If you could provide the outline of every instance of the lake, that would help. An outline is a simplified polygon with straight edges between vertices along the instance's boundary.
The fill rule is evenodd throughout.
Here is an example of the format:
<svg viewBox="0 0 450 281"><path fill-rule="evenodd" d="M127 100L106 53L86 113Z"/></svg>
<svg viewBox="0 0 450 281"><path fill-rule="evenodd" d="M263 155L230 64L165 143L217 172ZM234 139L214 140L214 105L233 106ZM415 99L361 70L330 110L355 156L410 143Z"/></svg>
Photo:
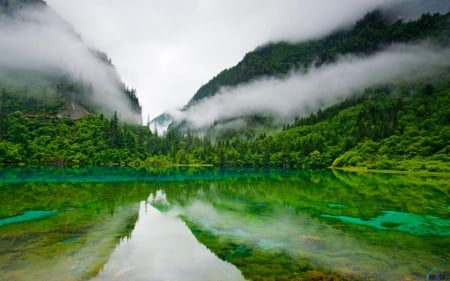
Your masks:
<svg viewBox="0 0 450 281"><path fill-rule="evenodd" d="M301 171L203 168L154 170L126 168L2 168L0 174L0 280L95 280L316 280L425 280L430 272L450 272L450 177L375 174L359 174L326 170L320 171Z"/></svg>

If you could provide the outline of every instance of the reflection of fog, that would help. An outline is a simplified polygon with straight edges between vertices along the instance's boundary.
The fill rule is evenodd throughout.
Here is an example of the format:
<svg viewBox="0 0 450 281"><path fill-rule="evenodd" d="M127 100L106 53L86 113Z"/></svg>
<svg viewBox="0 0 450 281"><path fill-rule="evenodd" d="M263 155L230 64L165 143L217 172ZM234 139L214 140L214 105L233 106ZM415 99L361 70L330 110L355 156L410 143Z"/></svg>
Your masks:
<svg viewBox="0 0 450 281"><path fill-rule="evenodd" d="M199 226L224 241L228 240L249 247L286 253L294 257L305 257L311 260L314 264L337 272L381 280L395 280L401 277L408 276L413 272L423 272L432 261L423 261L419 249L397 249L393 251L389 247L376 245L367 239L367 235L359 237L338 229L310 216L296 213L288 208L274 206L270 206L270 211L260 215L245 213L245 203L224 199L215 199L214 204L198 199L194 199L189 203L182 206L174 206L171 212L184 217L191 222ZM393 237L386 233L379 233L379 241L383 241L384 234L387 242ZM220 209L216 206L227 206Z"/></svg>
<svg viewBox="0 0 450 281"><path fill-rule="evenodd" d="M203 245L198 242L189 229L180 219L169 213L162 213L148 203L141 203L138 221L130 239L121 243L116 249L101 273L93 280L190 280L194 281L203 280L245 280L240 272L232 265L221 260ZM163 192L158 192L149 198L150 203L168 203Z"/></svg>

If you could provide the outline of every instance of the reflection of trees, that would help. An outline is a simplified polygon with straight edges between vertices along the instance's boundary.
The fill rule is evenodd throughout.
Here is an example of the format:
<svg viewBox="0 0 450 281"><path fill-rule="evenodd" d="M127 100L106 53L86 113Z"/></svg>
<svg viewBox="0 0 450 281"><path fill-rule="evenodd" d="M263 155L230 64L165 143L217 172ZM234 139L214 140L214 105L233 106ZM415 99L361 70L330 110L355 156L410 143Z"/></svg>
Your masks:
<svg viewBox="0 0 450 281"><path fill-rule="evenodd" d="M177 206L177 210L199 241L220 257L238 266L246 278L258 280L259 276L282 276L288 280L311 280L309 274L317 273L325 279L327 274L337 277L339 274L327 271L339 267L343 260L346 268L357 268L356 272L365 274L380 273L387 263L402 261L403 266L411 271L421 272L433 263L440 264L449 257L446 253L439 253L439 249L450 241L447 237L420 237L393 230L377 231L372 228L320 217L321 213L353 217L364 220L378 217L383 210L402 210L406 213L425 214L431 212L445 218L449 216L446 209L430 211L427 206L444 206L449 195L441 194L448 185L443 178L425 178L403 175L361 174L331 171L323 171L273 172L261 177L227 178L220 180L196 181L194 185L187 185L181 182L174 183L166 191L168 201ZM259 244L262 241L268 241L280 247L262 251ZM386 274L393 278L401 276L402 272L391 267ZM322 273L314 271L316 259L320 260L325 267ZM396 227L392 222L383 222L390 227ZM345 276L353 280L366 280L361 276L355 279ZM302 254L310 258L302 260ZM443 195L435 197L433 193ZM301 272L294 276L292 272Z"/></svg>
<svg viewBox="0 0 450 281"><path fill-rule="evenodd" d="M192 185L181 182L175 182L171 184L177 188L165 189L170 202L175 201L182 206L188 204L191 200L201 198L215 204L219 209L221 204L241 208L243 204L250 210L260 203L264 203L271 208L284 206L292 208L299 213L315 216L325 213L339 215L345 210L337 208L330 208L327 204L346 204L345 215L368 218L378 216L380 211L384 208L393 209L416 213L425 213L424 206L443 206L447 197L445 190L449 188L444 178L429 178L404 175L370 174L362 174L333 171L305 171L291 172L276 170L271 170L265 172L257 171L244 177L236 177L232 176L218 180L198 180ZM442 208L440 215L445 215Z"/></svg>
<svg viewBox="0 0 450 281"><path fill-rule="evenodd" d="M446 206L448 198L448 184L444 178L431 178L402 175L360 174L335 171L298 171L237 169L223 170L213 169L156 171L152 170L108 168L58 169L41 169L0 169L0 174L5 182L0 185L0 217L9 217L20 214L27 210L57 210L57 214L50 218L19 224L13 224L1 227L0 246L0 264L9 265L0 268L0 273L17 280L38 279L52 280L48 273L60 273L68 279L76 274L85 278L96 275L101 269L120 240L130 238L138 216L139 202L147 199L148 195L162 189L170 204L161 211L169 211L175 206L198 239L221 257L230 253L239 258L236 264L250 262L244 259L246 248L256 254L252 244L227 240L226 235L214 235L200 223L182 212L196 202L204 203L220 214L227 214L233 221L266 226L265 234L270 235L278 231L276 225L266 222L279 222L278 218L289 217L292 221L292 227L297 227L296 222L307 226L318 225L335 233L342 233L351 238L379 247L377 251L387 252L390 247L399 248L398 260L404 260L407 250L418 251L418 244L432 262L443 245L448 244L448 238L424 240L420 238L392 232L383 232L382 236L360 226L346 225L339 221L320 218L320 214L341 215L362 218L374 218L383 210L396 210L420 214L427 213L442 217L448 217L448 210L438 206ZM310 232L301 234L309 241L322 241L326 237L309 227ZM275 263L291 258L294 263L300 262L287 255L280 255L279 259L268 257ZM250 259L260 262L267 258L258 254ZM301 235L289 238L300 243ZM427 206L434 206L434 210L428 210ZM76 268L80 273L73 273Z"/></svg>
<svg viewBox="0 0 450 281"><path fill-rule="evenodd" d="M0 264L11 266L0 268L0 272L3 277L18 280L60 280L61 276L66 280L77 280L95 276L101 269L118 243L124 239L129 239L138 217L139 206L138 202L146 198L149 191L140 184L89 183L60 183L56 184L44 183L29 183L25 184L4 184L0 186L2 191L0 217L7 217L19 214L26 210L56 210L57 214L50 218L25 223L13 224L2 227L0 241L2 247L0 257Z"/></svg>

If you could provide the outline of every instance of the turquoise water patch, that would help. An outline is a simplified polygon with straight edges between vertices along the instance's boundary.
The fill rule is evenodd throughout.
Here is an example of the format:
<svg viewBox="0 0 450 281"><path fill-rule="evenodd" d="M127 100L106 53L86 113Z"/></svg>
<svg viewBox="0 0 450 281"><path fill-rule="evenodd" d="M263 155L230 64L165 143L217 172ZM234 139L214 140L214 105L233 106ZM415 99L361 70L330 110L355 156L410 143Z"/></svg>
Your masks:
<svg viewBox="0 0 450 281"><path fill-rule="evenodd" d="M384 211L383 214L375 218L368 220L364 220L360 218L345 216L337 216L325 214L321 215L321 217L338 219L342 221L342 222L368 226L378 229L383 230L391 229L408 233L419 236L433 235L442 236L450 236L450 220L428 215L423 215L392 211Z"/></svg>
<svg viewBox="0 0 450 281"><path fill-rule="evenodd" d="M58 212L55 211L26 211L24 214L16 216L0 219L0 226L1 226L14 223L18 223L36 220L43 219L52 216Z"/></svg>
<svg viewBox="0 0 450 281"><path fill-rule="evenodd" d="M284 246L284 243L272 241L273 240L263 239L262 239L257 242L257 246L262 249L267 250Z"/></svg>

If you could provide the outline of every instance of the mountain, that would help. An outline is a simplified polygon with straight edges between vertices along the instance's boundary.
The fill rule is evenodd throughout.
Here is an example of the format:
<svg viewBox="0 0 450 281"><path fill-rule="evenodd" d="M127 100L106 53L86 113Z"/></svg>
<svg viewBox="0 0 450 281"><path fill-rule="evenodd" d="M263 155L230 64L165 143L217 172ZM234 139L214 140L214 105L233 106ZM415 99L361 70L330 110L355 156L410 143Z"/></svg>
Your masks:
<svg viewBox="0 0 450 281"><path fill-rule="evenodd" d="M270 134L230 129L220 132L212 142L207 138L198 138L190 131L183 133L175 126L171 126L162 140L161 153L148 158L148 163L176 163L180 164L199 163L206 163L218 166L245 167L265 167L302 169L307 168L355 168L360 169L412 171L450 173L450 60L446 60L447 67L436 72L431 72L418 78L402 77L385 84L363 89L342 101L315 112L306 117L298 118L280 131L274 131Z"/></svg>
<svg viewBox="0 0 450 281"><path fill-rule="evenodd" d="M199 89L187 105L181 110L172 114L166 113L155 119L154 126L171 123L162 139L161 154L148 158L148 163L205 163L221 166L303 168L346 168L434 172L450 173L450 94L450 14L424 14L411 20L403 20L393 16L398 12L384 10L371 12L349 29L338 31L324 38L297 43L281 42L264 45L247 54L237 65L220 73Z"/></svg>
<svg viewBox="0 0 450 281"><path fill-rule="evenodd" d="M339 56L348 54L367 55L374 53L394 43L409 42L427 37L433 37L445 35L448 39L450 23L450 16L425 15L416 21L404 23L400 20L390 24L385 19L379 10L369 13L350 30L337 32L323 39L295 44L285 42L273 43L260 47L249 53L235 66L221 72L198 90L186 106L186 109L198 103L203 99L216 95L222 87L232 87L266 76L284 76L294 69L303 68L307 69L313 65L317 67L329 63L335 62Z"/></svg>
<svg viewBox="0 0 450 281"><path fill-rule="evenodd" d="M142 128L141 106L134 90L125 86L107 54L87 46L71 25L55 13L43 0L0 0L0 69L0 165L116 165L146 159L148 148L155 136L146 128Z"/></svg>
<svg viewBox="0 0 450 281"><path fill-rule="evenodd" d="M110 117L116 111L122 119L135 123L141 123L141 109L134 90L127 88L122 81L108 56L100 51L91 48L82 41L81 37L68 22L58 16L43 0L0 0L0 37L9 39L0 41L0 86L2 92L3 108L8 113L19 110L31 114L44 113L56 116L67 116L77 119L89 113L103 113Z"/></svg>
<svg viewBox="0 0 450 281"><path fill-rule="evenodd" d="M390 10L377 10L369 13L350 29L337 31L321 39L307 41L298 43L286 42L271 43L257 48L253 51L246 54L238 64L222 71L199 89L184 108L177 114L164 113L164 118L156 118L151 122L161 129L167 124L167 120L171 120L179 126L194 129L199 127L208 128L210 132L212 127L229 127L230 122L244 121L239 123L248 123L241 117L260 115L265 116L272 120L269 125L277 124L280 128L282 123L290 122L296 117L306 116L317 109L325 107L336 101L331 100L327 101L319 100L314 102L318 104L306 109L300 104L296 107L296 112L282 116L280 120L273 120L274 115L269 112L266 104L261 111L250 103L246 106L251 110L237 110L233 104L233 110L240 111L235 114L229 113L217 114L209 119L209 123L205 122L199 125L192 121L207 115L207 111L218 110L213 107L208 107L208 103L213 103L214 99L231 99L231 94L244 96L243 90L255 91L253 85L265 80L278 81L288 80L292 77L311 72L318 69L325 69L330 66L337 65L348 57L359 58L369 58L398 45L420 45L425 41L431 41L435 45L445 48L450 43L450 14L425 14L415 20L405 21L392 15L401 15L400 5ZM264 99L268 91L260 91L259 98ZM279 119L281 114L277 113L274 119ZM412 14L412 10L417 10L410 7L411 11L405 14ZM252 126L244 126L245 131ZM253 95L258 98L258 93ZM268 124L260 124L264 127Z"/></svg>
<svg viewBox="0 0 450 281"><path fill-rule="evenodd" d="M171 123L166 133L160 136L150 130L156 123L146 127L120 122L132 103L139 109L133 90L125 90L107 56L86 47L70 26L56 23L53 15L27 9L22 12L6 11L0 20L0 37L9 39L0 43L0 165L114 165L157 166L199 164L220 166L296 168L348 168L409 171L450 172L450 14L425 14L412 21L392 20L392 16L379 11L371 12L349 29L338 31L324 38L297 43L279 42L262 46L249 53L234 67L221 73L204 86L183 110L158 117L159 123ZM64 57L58 52L61 48L68 51ZM48 25L53 28L50 35Z"/></svg>
<svg viewBox="0 0 450 281"><path fill-rule="evenodd" d="M249 165L257 163L262 166L287 167L356 167L381 170L386 169L443 172L450 172L450 130L450 94L450 73L448 69L442 73L411 82L407 79L399 80L379 87L367 88L358 95L306 117L298 119L281 131L270 136L263 135L251 142L245 142L235 136L221 144L223 164L231 163Z"/></svg>

